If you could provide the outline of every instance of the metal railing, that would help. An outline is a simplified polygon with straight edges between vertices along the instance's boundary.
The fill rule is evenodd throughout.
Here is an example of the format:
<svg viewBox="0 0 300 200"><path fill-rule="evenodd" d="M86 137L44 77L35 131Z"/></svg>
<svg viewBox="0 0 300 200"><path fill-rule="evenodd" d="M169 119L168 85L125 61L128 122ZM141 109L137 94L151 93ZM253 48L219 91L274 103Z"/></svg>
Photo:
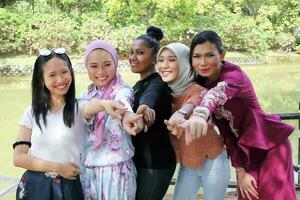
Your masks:
<svg viewBox="0 0 300 200"><path fill-rule="evenodd" d="M13 178L5 177L0 176L0 183L3 182L9 182L13 184L1 190L0 191L0 198L16 190L18 184L18 180ZM291 113L279 114L282 120L298 120L298 131L300 131L300 101L299 103L299 112L297 113ZM299 132L298 141L298 161L297 166L295 163L294 166L294 171L298 173L298 181L296 185L296 189L299 190L300 190L300 134ZM228 186L228 188L236 188L237 186L236 182L230 182ZM176 183L176 179L172 179L170 183L170 185L175 185Z"/></svg>
<svg viewBox="0 0 300 200"><path fill-rule="evenodd" d="M290 113L278 114L282 120L298 120L298 132L299 130L300 131L300 102L299 103L299 108L298 106L299 112L297 113ZM298 179L297 184L295 184L296 189L299 190L300 190L300 132L299 133L298 138L298 163L293 165L295 173L298 173ZM235 188L237 187L237 183L235 182L230 182L228 186L228 188ZM170 185L175 185L176 183L176 179L172 179L170 183Z"/></svg>

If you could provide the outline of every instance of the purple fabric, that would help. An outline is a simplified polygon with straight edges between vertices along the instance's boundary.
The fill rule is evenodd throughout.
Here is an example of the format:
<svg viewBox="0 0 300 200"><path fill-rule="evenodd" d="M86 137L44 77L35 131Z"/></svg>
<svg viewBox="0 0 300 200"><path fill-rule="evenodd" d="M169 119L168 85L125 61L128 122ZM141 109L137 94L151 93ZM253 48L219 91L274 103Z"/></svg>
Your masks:
<svg viewBox="0 0 300 200"><path fill-rule="evenodd" d="M103 40L97 40L92 42L92 43L88 45L85 51L84 60L84 61L87 66L87 60L88 56L93 50L98 49L102 49L108 52L112 57L116 68L117 68L118 64L118 58L117 53L113 46L109 43ZM117 69L113 79L106 85L102 88L103 92L102 93L101 99L104 100L108 100L113 99L113 98L116 94L117 88L121 85L123 85L123 81L119 73L117 73ZM104 122L105 112L99 112L96 119L94 132L95 136L94 144L93 144L95 149L101 145L102 141L102 137L104 130Z"/></svg>
<svg viewBox="0 0 300 200"><path fill-rule="evenodd" d="M213 118L223 137L231 157L233 166L236 167L240 166L245 167L250 164L249 155L249 148L257 148L265 150L268 150L285 141L295 128L285 123L281 122L279 116L267 114L263 111L257 99L254 89L250 80L246 74L242 71L240 67L226 61L222 67L220 76L218 80L208 85L204 85L206 88L215 90L220 92L214 92L215 97L209 96L208 98L204 98L200 105L208 108L213 114ZM226 98L225 103L220 105L220 98L223 98L225 92ZM219 83L224 83L223 85Z"/></svg>
<svg viewBox="0 0 300 200"><path fill-rule="evenodd" d="M118 58L117 53L115 49L111 44L106 41L102 40L96 40L92 42L87 46L87 47L84 54L84 64L87 65L87 58L88 56L93 50L98 49L103 49L105 50L112 55L112 56L115 66L118 66Z"/></svg>
<svg viewBox="0 0 300 200"><path fill-rule="evenodd" d="M277 200L297 200L295 190L293 168L292 156L292 152L291 145L288 139L285 139L282 143L271 149L267 151L258 149L251 149L250 155L250 159L256 162L252 162L250 166L246 170L257 180L258 188L259 200L270 200L268 199ZM248 200L243 198L239 192L238 196L238 200ZM255 199L254 197L251 199Z"/></svg>

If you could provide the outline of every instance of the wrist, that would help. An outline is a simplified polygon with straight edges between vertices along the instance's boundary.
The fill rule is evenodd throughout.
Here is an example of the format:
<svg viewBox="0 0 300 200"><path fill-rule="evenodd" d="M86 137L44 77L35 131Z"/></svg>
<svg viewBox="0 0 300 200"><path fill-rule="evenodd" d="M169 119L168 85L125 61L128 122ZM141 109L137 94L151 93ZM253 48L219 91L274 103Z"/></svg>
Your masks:
<svg viewBox="0 0 300 200"><path fill-rule="evenodd" d="M235 168L236 175L237 174L244 173L245 172L244 168L240 167L239 167Z"/></svg>
<svg viewBox="0 0 300 200"><path fill-rule="evenodd" d="M188 113L186 111L182 110L177 110L176 112L180 114L185 118L183 119L187 119Z"/></svg>
<svg viewBox="0 0 300 200"><path fill-rule="evenodd" d="M61 166L62 168L61 163L54 163L54 164L49 171L50 172L52 172L60 174L61 168Z"/></svg>
<svg viewBox="0 0 300 200"><path fill-rule="evenodd" d="M195 115L193 116L198 116L202 118L203 118L206 122L209 116L210 112L208 109L209 108L199 106L197 107L193 110L192 116Z"/></svg>

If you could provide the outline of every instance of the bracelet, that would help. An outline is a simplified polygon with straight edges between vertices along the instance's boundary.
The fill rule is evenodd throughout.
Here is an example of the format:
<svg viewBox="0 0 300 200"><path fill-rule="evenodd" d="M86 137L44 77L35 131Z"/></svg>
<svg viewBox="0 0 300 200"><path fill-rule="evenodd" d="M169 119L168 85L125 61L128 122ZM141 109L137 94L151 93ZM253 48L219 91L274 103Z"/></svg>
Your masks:
<svg viewBox="0 0 300 200"><path fill-rule="evenodd" d="M209 116L210 112L208 109L209 108L203 107L197 106L199 107L196 107L193 111L193 115L196 115L202 117L206 122Z"/></svg>
<svg viewBox="0 0 300 200"><path fill-rule="evenodd" d="M30 149L31 145L31 142L27 141L17 141L19 142L15 142L13 145L13 149L15 149L16 146L21 145L28 145Z"/></svg>
<svg viewBox="0 0 300 200"><path fill-rule="evenodd" d="M192 113L191 117L192 116L197 116L204 119L206 122L206 116L204 114L198 113Z"/></svg>

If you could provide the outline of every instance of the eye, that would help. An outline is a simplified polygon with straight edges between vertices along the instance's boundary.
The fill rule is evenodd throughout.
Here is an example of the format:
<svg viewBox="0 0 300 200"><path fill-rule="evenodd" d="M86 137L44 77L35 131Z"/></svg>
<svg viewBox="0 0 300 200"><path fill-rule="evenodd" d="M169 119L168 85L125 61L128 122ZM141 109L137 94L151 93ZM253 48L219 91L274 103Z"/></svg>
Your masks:
<svg viewBox="0 0 300 200"><path fill-rule="evenodd" d="M98 65L92 64L88 66L92 68L97 68L97 66Z"/></svg>
<svg viewBox="0 0 300 200"><path fill-rule="evenodd" d="M65 74L69 72L70 71L66 70L62 72Z"/></svg>
<svg viewBox="0 0 300 200"><path fill-rule="evenodd" d="M176 62L177 61L174 57L173 59L169 59L170 62Z"/></svg>
<svg viewBox="0 0 300 200"><path fill-rule="evenodd" d="M110 67L112 64L110 63L106 63L102 66L106 67Z"/></svg>
<svg viewBox="0 0 300 200"><path fill-rule="evenodd" d="M194 58L200 58L200 55L196 54L195 54L191 57Z"/></svg>
<svg viewBox="0 0 300 200"><path fill-rule="evenodd" d="M162 59L158 59L158 62L163 62L165 60Z"/></svg>
<svg viewBox="0 0 300 200"><path fill-rule="evenodd" d="M142 51L137 51L137 55L143 55L145 53Z"/></svg>
<svg viewBox="0 0 300 200"><path fill-rule="evenodd" d="M214 57L216 55L214 53L210 53L209 52L208 57Z"/></svg>

